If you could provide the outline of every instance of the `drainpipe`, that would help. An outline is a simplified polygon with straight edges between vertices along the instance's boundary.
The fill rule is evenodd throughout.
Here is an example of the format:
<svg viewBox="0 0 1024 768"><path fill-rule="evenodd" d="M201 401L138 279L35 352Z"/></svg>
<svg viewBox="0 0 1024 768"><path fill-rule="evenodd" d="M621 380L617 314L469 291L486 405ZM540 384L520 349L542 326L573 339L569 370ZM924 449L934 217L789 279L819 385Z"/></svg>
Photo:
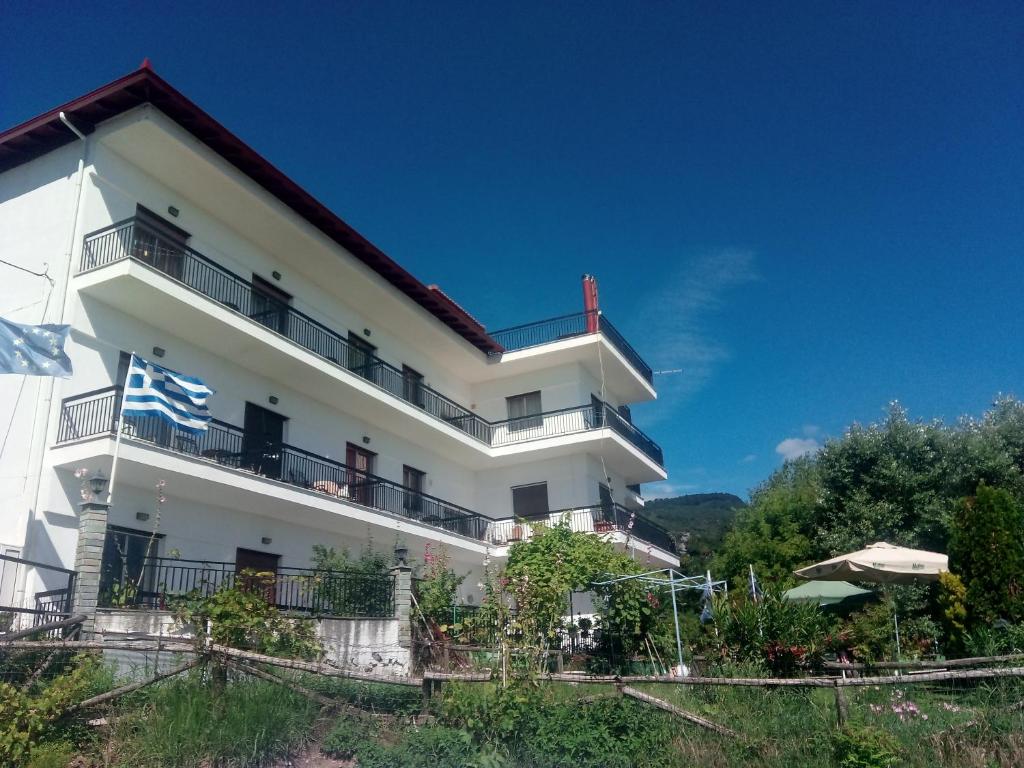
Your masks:
<svg viewBox="0 0 1024 768"><path fill-rule="evenodd" d="M62 289L63 293L60 314L56 321L62 324L68 313L70 301L70 282L73 272L72 259L82 200L84 170L90 144L85 134L70 122L63 110L58 116L61 121L82 143L82 151L79 155L74 192L74 203L64 256L67 263ZM37 400L36 418L33 427L33 435L36 435L36 426L43 420L43 434L38 438L40 442L39 452L35 475L36 482L26 530L24 552L30 553L34 537L33 532L36 526L42 484L43 464L50 427L51 418L55 421L58 415L50 413L57 381L56 377L48 377L49 390L43 405ZM44 316L42 323L52 322ZM26 477L26 484L32 475ZM44 414L40 420L40 410Z"/></svg>
<svg viewBox="0 0 1024 768"><path fill-rule="evenodd" d="M597 281L595 277L589 274L582 275L582 282L584 305L584 310L586 314L586 333L596 333L599 328L599 315Z"/></svg>

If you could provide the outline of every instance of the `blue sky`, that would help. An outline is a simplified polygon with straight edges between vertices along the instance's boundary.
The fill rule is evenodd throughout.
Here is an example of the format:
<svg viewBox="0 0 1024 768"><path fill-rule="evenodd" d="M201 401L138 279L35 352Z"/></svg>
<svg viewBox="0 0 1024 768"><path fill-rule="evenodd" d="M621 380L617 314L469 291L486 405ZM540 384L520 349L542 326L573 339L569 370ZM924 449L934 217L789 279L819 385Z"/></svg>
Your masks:
<svg viewBox="0 0 1024 768"><path fill-rule="evenodd" d="M671 480L661 493L725 490L743 495L781 463L781 454L812 448L854 421L872 421L896 398L922 419L980 413L999 392L1024 395L1021 294L1024 270L1024 4L1014 3L459 3L219 4L212 12L192 2L82 5L10 1L0 33L0 124L11 125L132 70L148 55L156 70L422 279L440 284L491 329L578 310L582 272L598 275L603 309L656 369L684 369L659 378L660 402L635 409L636 420L664 447Z"/></svg>

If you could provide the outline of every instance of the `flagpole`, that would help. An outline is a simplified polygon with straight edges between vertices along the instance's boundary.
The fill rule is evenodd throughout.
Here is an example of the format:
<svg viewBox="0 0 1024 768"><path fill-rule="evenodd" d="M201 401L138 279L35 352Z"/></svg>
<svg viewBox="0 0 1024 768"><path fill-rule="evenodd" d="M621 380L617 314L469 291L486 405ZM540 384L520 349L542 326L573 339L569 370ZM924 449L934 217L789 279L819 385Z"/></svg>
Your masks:
<svg viewBox="0 0 1024 768"><path fill-rule="evenodd" d="M117 469L122 437L124 429L123 418L127 385L135 359L135 352L132 350L125 378L122 384L122 390L116 425L117 431L108 488L108 492L106 503L109 507L112 497Z"/></svg>

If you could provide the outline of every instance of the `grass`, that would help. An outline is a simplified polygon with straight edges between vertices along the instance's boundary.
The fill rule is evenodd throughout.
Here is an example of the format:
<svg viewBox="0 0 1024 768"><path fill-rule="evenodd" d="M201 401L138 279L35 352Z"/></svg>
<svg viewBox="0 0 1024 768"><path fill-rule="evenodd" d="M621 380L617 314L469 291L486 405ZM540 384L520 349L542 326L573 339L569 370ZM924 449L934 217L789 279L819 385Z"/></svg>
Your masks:
<svg viewBox="0 0 1024 768"><path fill-rule="evenodd" d="M155 685L123 701L112 718L111 751L115 757L113 764L121 768L196 768L214 765L226 768L237 768L266 765L294 753L310 740L318 708L306 699L272 683L244 678L231 681L220 691L196 673Z"/></svg>

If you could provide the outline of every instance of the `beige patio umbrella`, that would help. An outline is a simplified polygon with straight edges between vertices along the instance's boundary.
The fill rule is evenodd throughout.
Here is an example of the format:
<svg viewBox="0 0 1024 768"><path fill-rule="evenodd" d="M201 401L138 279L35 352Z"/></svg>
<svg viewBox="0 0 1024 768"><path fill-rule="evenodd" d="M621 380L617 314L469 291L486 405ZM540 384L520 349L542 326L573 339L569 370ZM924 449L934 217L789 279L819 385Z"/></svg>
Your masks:
<svg viewBox="0 0 1024 768"><path fill-rule="evenodd" d="M948 571L948 557L944 554L914 549L878 542L856 552L841 555L796 571L796 575L804 579L839 581L859 581L884 584L907 584L938 579L941 572Z"/></svg>
<svg viewBox="0 0 1024 768"><path fill-rule="evenodd" d="M838 556L793 572L798 576L807 579L833 581L858 581L883 584L907 584L937 580L941 572L948 571L948 557L944 554L902 547L882 542L878 542L858 551ZM900 640L898 618L894 610L893 618L896 642L897 661L900 654Z"/></svg>

